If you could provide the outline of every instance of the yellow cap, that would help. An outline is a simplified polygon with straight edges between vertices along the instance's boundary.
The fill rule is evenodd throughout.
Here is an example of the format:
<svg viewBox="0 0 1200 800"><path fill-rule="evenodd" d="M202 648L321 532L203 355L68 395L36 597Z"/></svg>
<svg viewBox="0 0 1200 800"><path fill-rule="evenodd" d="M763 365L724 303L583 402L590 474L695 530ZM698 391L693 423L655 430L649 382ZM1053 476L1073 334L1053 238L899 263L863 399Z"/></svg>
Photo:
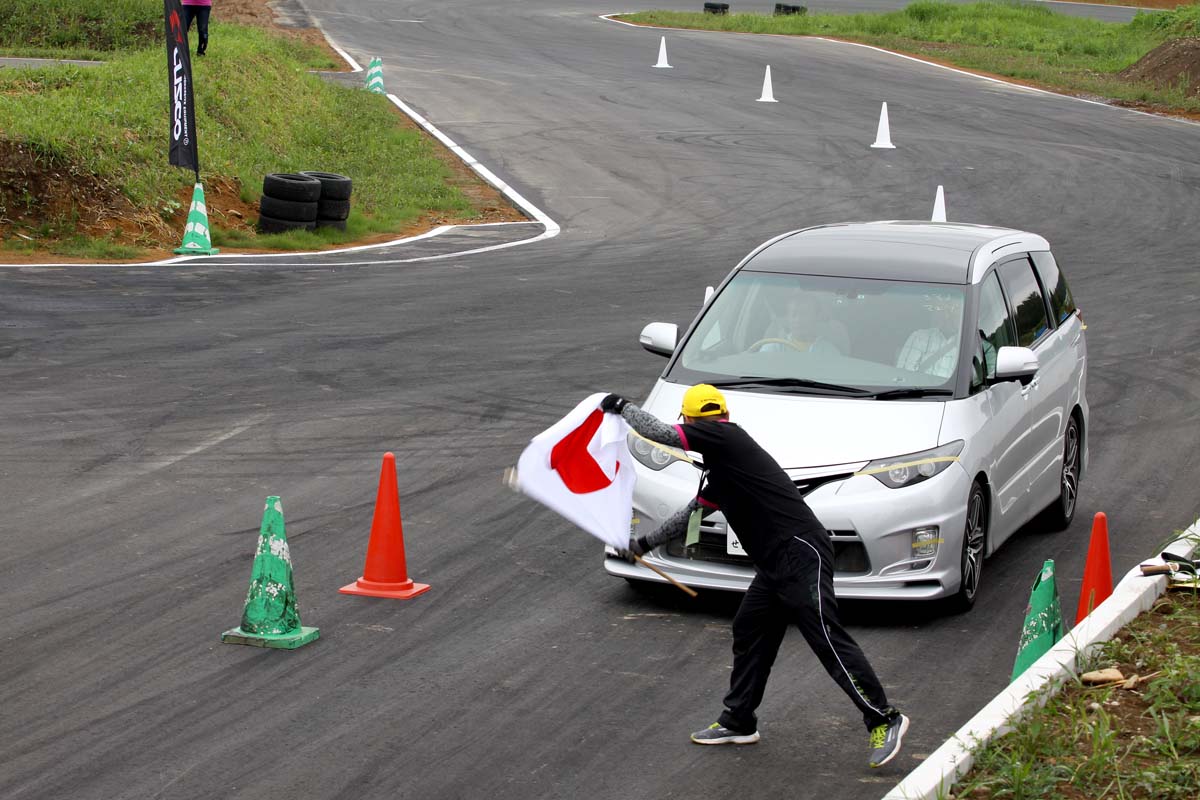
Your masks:
<svg viewBox="0 0 1200 800"><path fill-rule="evenodd" d="M698 418L727 415L728 411L725 399L721 392L714 386L707 384L698 384L688 389L683 396L682 405L682 414L687 417Z"/></svg>

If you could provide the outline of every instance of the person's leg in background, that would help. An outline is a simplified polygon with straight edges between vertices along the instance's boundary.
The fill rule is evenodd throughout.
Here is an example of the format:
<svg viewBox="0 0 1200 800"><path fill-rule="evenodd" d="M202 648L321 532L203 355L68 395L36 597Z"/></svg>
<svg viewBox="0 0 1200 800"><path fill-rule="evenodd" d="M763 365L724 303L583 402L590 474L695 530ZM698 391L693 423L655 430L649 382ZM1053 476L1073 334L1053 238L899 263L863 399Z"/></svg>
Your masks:
<svg viewBox="0 0 1200 800"><path fill-rule="evenodd" d="M197 55L201 56L205 55L207 49L209 36L209 22L211 6L194 6L185 8L194 8L198 35Z"/></svg>
<svg viewBox="0 0 1200 800"><path fill-rule="evenodd" d="M199 6L183 4L182 8L184 16L184 28L185 34L190 33L193 20L196 19Z"/></svg>

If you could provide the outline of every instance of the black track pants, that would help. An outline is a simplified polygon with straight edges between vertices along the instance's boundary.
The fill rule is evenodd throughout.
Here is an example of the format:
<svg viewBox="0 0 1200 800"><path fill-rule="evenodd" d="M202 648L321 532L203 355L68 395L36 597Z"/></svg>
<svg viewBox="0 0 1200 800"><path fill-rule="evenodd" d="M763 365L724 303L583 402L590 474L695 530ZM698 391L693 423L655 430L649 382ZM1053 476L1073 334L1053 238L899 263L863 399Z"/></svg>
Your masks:
<svg viewBox="0 0 1200 800"><path fill-rule="evenodd" d="M884 692L871 666L856 643L842 626L838 617L833 585L832 547L826 542L813 543L798 537L784 551L771 578L759 573L752 582L733 621L734 661L730 689L724 700L726 709L719 718L720 725L739 732L757 731L756 709L762 701L767 681L788 625L795 624L830 675L863 713L864 722L869 729L886 722L898 712L889 706Z"/></svg>
<svg viewBox="0 0 1200 800"><path fill-rule="evenodd" d="M185 30L189 30L193 19L196 20L198 33L197 54L202 56L206 52L209 36L209 22L211 11L211 6L183 5L185 20Z"/></svg>

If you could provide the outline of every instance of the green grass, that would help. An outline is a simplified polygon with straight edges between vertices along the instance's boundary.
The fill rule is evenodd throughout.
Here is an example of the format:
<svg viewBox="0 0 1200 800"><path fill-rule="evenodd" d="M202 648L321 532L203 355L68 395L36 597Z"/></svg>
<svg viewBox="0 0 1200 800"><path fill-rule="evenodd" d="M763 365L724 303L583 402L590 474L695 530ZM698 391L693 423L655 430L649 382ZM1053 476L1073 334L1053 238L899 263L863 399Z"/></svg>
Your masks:
<svg viewBox="0 0 1200 800"><path fill-rule="evenodd" d="M967 68L1037 83L1064 92L1101 96L1124 101L1152 103L1177 110L1200 111L1200 98L1186 96L1182 89L1157 89L1149 85L1131 85L1114 75L1169 38L1200 35L1200 6L1182 6L1173 11L1140 13L1129 23L1117 24L1060 14L1038 5L990 2L963 5L921 1L899 11L882 14L775 16L763 14L710 15L697 12L646 11L622 17L640 24L758 33L828 36L936 58Z"/></svg>
<svg viewBox="0 0 1200 800"><path fill-rule="evenodd" d="M66 58L103 59L113 52L148 47L156 43L163 32L163 3L155 0L0 0L0 46L7 55L53 55Z"/></svg>
<svg viewBox="0 0 1200 800"><path fill-rule="evenodd" d="M106 238L92 238L79 235L75 235L54 243L49 249L51 253L90 260L118 260L138 258L143 252L141 248L119 242Z"/></svg>
<svg viewBox="0 0 1200 800"><path fill-rule="evenodd" d="M1094 667L1118 666L1126 677L1156 675L1131 692L1118 686L1086 687L1076 680L1016 725L1013 731L977 752L973 768L952 790L957 799L1009 798L1017 800L1047 797L1080 798L1143 798L1157 800L1194 800L1200 779L1200 672L1200 595L1191 591L1168 592L1153 609L1134 620L1103 646L1094 660Z"/></svg>
<svg viewBox="0 0 1200 800"><path fill-rule="evenodd" d="M241 230L219 231L214 235L214 245L230 248L265 248L284 251L303 251L319 249L334 243L359 240L379 229L373 223L357 211L352 211L348 219L345 232L329 228L319 228L313 231L303 230L296 230L275 234L261 234L252 236Z"/></svg>
<svg viewBox="0 0 1200 800"><path fill-rule="evenodd" d="M397 111L383 96L335 85L309 72L334 66L320 50L264 30L213 21L209 55L193 60L201 179L217 176L240 179L242 200L257 203L264 173L315 170L346 174L354 180L355 234L392 231L428 211L472 215L470 203L457 188L447 185L447 171L427 137L400 124ZM67 66L0 71L0 135L30 144L43 167L71 164L120 189L136 206L170 216L181 190L191 185L192 173L167 165L167 79L164 58L156 39L149 48L108 52L103 66L83 68ZM216 242L222 242L221 221L211 218ZM0 18L4 3L23 5L26 0L0 0ZM328 234L333 240L346 241L350 234ZM118 7L142 5L128 0Z"/></svg>

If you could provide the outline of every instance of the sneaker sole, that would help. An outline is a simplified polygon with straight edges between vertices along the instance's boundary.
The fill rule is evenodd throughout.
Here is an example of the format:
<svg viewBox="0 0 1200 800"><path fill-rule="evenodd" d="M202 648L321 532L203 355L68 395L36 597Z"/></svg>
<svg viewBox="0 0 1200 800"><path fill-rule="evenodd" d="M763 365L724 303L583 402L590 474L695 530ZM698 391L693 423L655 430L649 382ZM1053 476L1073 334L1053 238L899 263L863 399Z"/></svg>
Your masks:
<svg viewBox="0 0 1200 800"><path fill-rule="evenodd" d="M896 745L888 756L879 762L869 765L873 768L877 768L886 764L892 760L898 755L901 749L903 737L908 729L910 721L906 716L901 715L901 724L900 729L897 735Z"/></svg>
<svg viewBox="0 0 1200 800"><path fill-rule="evenodd" d="M759 733L755 732L754 734L746 735L729 736L715 739L699 739L694 736L691 737L691 741L696 744L703 745L713 745L734 744L741 745L757 743L760 739Z"/></svg>

